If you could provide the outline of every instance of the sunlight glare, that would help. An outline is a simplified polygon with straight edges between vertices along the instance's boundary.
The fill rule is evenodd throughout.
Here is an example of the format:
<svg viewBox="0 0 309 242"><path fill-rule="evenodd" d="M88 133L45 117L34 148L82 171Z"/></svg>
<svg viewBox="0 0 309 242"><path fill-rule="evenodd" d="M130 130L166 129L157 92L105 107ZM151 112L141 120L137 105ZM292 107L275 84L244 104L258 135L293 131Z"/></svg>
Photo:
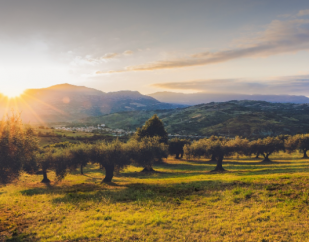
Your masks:
<svg viewBox="0 0 309 242"><path fill-rule="evenodd" d="M1 94L9 98L16 98L20 96L24 93L24 89L16 88L12 88L12 87L8 89L3 89L5 90L1 89L0 92Z"/></svg>

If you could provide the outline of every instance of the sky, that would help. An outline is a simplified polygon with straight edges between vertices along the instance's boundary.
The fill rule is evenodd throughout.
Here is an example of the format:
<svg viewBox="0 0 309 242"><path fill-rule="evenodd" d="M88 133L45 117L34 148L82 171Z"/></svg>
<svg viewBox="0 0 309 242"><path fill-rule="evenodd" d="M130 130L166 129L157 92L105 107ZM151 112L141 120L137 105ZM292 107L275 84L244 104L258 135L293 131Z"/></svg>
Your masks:
<svg viewBox="0 0 309 242"><path fill-rule="evenodd" d="M196 92L258 94L288 94L309 96L309 0L191 0L158 0L154 1L134 0L90 0L86 1L76 0L55 1L39 0L0 0L0 93L10 96L16 96L30 88L42 88L63 83L86 86L109 92L123 90L132 90L147 94L162 91L192 93Z"/></svg>

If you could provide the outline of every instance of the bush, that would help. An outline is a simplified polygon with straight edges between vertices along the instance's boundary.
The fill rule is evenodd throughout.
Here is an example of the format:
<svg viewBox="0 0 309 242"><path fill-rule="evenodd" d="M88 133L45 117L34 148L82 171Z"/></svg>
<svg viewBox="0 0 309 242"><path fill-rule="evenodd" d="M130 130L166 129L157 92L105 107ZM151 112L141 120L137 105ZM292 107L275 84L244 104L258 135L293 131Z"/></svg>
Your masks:
<svg viewBox="0 0 309 242"><path fill-rule="evenodd" d="M0 122L0 183L7 183L19 177L20 171L25 170L30 173L34 172L36 169L36 161L35 163L36 152L38 149L38 144L35 133L31 127L25 127L22 122L19 116L14 114L1 121Z"/></svg>

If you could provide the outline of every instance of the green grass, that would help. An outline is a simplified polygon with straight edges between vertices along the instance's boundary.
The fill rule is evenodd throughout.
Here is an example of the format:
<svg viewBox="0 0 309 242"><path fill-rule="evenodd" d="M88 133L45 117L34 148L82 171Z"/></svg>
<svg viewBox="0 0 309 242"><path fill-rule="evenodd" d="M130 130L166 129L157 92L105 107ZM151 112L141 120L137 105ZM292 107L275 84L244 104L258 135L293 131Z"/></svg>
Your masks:
<svg viewBox="0 0 309 242"><path fill-rule="evenodd" d="M308 241L309 215L309 160L299 159L300 154L279 154L272 157L274 163L264 164L257 160L244 157L227 159L223 166L229 171L223 174L209 172L215 165L204 160L193 161L168 159L165 164L154 167L159 172L151 174L140 173L141 168L130 166L115 177L112 184L100 184L104 174L95 166L89 165L85 170L85 175L70 174L62 182L53 182L48 186L40 183L41 176L23 174L20 180L13 184L0 188L0 240L17 241L209 241ZM52 181L56 178L51 171L48 175Z"/></svg>

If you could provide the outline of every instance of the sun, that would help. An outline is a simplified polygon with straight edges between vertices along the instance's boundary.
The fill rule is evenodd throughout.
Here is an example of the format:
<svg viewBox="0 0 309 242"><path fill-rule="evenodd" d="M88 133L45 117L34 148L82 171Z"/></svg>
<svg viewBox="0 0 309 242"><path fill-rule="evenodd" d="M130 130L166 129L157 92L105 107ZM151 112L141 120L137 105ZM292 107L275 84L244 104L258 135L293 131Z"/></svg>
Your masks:
<svg viewBox="0 0 309 242"><path fill-rule="evenodd" d="M0 93L9 98L16 98L22 95L24 91L24 89L18 88L19 87L13 88L11 86L11 88L3 90L0 89Z"/></svg>

